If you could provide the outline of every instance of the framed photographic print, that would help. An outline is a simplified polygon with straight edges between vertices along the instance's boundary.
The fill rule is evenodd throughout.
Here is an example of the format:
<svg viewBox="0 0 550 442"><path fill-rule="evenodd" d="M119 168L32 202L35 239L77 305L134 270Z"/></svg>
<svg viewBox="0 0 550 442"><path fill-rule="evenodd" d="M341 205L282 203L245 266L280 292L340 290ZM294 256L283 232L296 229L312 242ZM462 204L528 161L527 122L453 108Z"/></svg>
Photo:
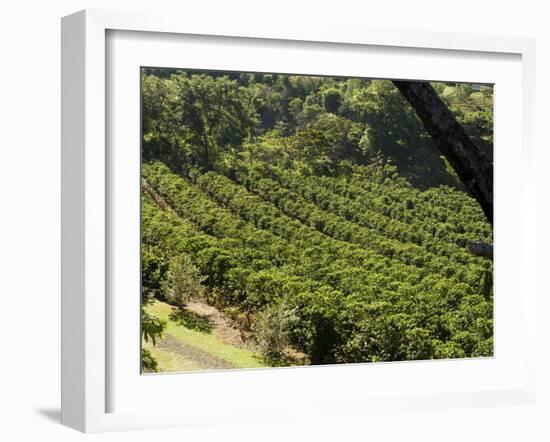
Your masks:
<svg viewBox="0 0 550 442"><path fill-rule="evenodd" d="M374 409L387 411L529 403L535 392L533 351L535 287L528 254L534 243L532 119L534 90L534 44L530 39L339 28L269 29L105 11L85 11L63 18L63 239L62 422L85 432L367 413ZM520 175L522 185L508 178Z"/></svg>

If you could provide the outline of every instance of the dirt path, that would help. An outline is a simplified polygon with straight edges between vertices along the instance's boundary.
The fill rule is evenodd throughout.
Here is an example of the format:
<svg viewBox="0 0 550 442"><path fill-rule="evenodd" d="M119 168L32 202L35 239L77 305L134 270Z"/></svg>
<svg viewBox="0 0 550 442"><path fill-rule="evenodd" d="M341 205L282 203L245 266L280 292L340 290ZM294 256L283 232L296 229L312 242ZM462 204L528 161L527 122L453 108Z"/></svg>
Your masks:
<svg viewBox="0 0 550 442"><path fill-rule="evenodd" d="M166 303L156 300L146 306L146 310L149 314L164 320L167 324L163 338L158 340L156 344L146 343L144 345L158 364L158 371L163 372L225 369L240 368L255 368L264 367L265 363L259 354L245 345L241 340L239 331L235 329L224 319L223 314L213 307L198 301L193 302L184 309L178 309Z"/></svg>
<svg viewBox="0 0 550 442"><path fill-rule="evenodd" d="M216 337L226 344L236 346L242 348L249 348L243 340L241 332L237 328L233 327L230 323L218 309L201 301L192 301L187 304L186 309L207 320L212 327L212 331Z"/></svg>
<svg viewBox="0 0 550 442"><path fill-rule="evenodd" d="M193 361L193 363L205 369L230 369L235 367L223 359L214 356L206 352L192 346L186 344L178 340L170 334L166 334L163 339L159 342L158 347L167 351L176 353L182 356L186 359Z"/></svg>

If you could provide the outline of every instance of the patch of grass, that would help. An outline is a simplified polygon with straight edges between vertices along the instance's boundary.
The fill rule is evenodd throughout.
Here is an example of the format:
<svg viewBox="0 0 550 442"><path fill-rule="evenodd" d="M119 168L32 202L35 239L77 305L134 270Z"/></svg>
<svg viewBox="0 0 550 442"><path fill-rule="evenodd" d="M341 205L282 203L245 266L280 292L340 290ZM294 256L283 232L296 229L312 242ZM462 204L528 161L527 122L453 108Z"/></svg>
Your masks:
<svg viewBox="0 0 550 442"><path fill-rule="evenodd" d="M218 339L213 334L192 329L186 328L181 321L175 321L171 318L178 318L176 309L168 304L158 301L156 301L145 307L147 312L167 321L167 326L165 332L182 343L196 348L226 361L236 368L258 368L267 366L264 362L261 356L251 351L226 344ZM161 349L155 348L151 353L159 365L159 371L176 371L165 369L164 362L169 366L177 365L178 360L172 355L167 353L173 353ZM197 368L177 368L177 371L204 369L208 369L210 367L201 367ZM184 362L179 361L184 365Z"/></svg>

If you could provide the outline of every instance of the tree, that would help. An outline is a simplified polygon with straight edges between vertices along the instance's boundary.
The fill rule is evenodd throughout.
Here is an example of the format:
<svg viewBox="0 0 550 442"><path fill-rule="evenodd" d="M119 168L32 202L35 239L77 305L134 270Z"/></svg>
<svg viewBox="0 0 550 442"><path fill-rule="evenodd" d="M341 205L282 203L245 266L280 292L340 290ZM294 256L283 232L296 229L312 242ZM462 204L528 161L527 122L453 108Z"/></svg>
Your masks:
<svg viewBox="0 0 550 442"><path fill-rule="evenodd" d="M162 338L164 331L166 327L166 321L163 320L153 315L148 314L143 307L147 301L144 301L142 305L142 335L145 342L151 342L156 345L156 338Z"/></svg>
<svg viewBox="0 0 550 442"><path fill-rule="evenodd" d="M202 283L205 278L201 275L190 259L187 255L179 255L172 259L163 285L163 289L166 299L171 303L180 308L184 306L189 299L199 296L203 293L203 288Z"/></svg>
<svg viewBox="0 0 550 442"><path fill-rule="evenodd" d="M166 321L148 313L145 309L145 306L149 304L153 299L145 295L142 300L141 313L141 331L142 337L145 342L151 342L155 346L157 338L162 338L166 325ZM156 372L158 368L157 362L147 349L141 348L141 360L142 370L146 372Z"/></svg>
<svg viewBox="0 0 550 442"><path fill-rule="evenodd" d="M395 85L412 106L442 153L446 157L471 196L477 200L489 222L493 224L493 164L475 143L471 139L463 128L437 94L433 87L427 82L401 81L392 81Z"/></svg>
<svg viewBox="0 0 550 442"><path fill-rule="evenodd" d="M284 352L290 343L290 332L291 326L296 320L295 313L291 310L287 309L284 304L268 306L266 309L259 314L254 323L253 330L253 337L260 352L269 364L277 364L281 362L284 357Z"/></svg>
<svg viewBox="0 0 550 442"><path fill-rule="evenodd" d="M323 94L323 100L325 109L329 112L335 114L337 113L341 105L342 99L341 93L338 89L334 88L330 88L325 90Z"/></svg>
<svg viewBox="0 0 550 442"><path fill-rule="evenodd" d="M181 105L178 95L178 86L172 77L165 75L161 78L156 76L143 73L141 90L142 96L142 154L144 160L161 159L177 169L193 160L195 157L193 148L187 140L185 127L180 124L179 118Z"/></svg>
<svg viewBox="0 0 550 442"><path fill-rule="evenodd" d="M257 117L249 90L227 76L215 77L199 74L189 74L178 72L162 78L151 75L144 74L142 79L143 135L143 155L146 160L153 158L162 159L175 170L180 170L193 163L208 169L214 164L223 150L239 148L245 139L253 134L257 124Z"/></svg>
<svg viewBox="0 0 550 442"><path fill-rule="evenodd" d="M460 181L447 172L444 162L433 141L426 132L421 121L401 93L387 80L371 80L362 87L356 87L350 90L345 106L345 112L351 120L364 123L363 131L359 145L365 157L370 163L380 156L392 161L396 166L400 174L416 187L425 188L439 185L460 186Z"/></svg>
<svg viewBox="0 0 550 442"><path fill-rule="evenodd" d="M245 138L250 135L257 123L255 111L251 105L251 99L246 89L240 86L236 81L223 77L214 78L204 75L194 75L190 77L183 75L176 75L175 80L178 86L178 95L181 107L181 125L187 129L190 143L194 146L200 147L198 162L204 167L208 167L215 163L221 150L239 147Z"/></svg>

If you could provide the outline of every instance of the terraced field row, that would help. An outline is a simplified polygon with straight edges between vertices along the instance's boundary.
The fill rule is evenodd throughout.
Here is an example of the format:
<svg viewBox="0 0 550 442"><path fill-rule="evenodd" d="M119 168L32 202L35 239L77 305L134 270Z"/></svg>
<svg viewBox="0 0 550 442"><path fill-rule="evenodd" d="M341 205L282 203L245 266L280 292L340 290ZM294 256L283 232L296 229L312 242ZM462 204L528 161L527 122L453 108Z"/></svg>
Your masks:
<svg viewBox="0 0 550 442"><path fill-rule="evenodd" d="M369 181L368 177L356 177L348 181L320 176L315 179L327 188L350 199L359 201L364 208L370 208L393 218L413 225L418 224L423 225L422 229L443 240L452 240L460 245L469 240L475 240L492 241L492 228L485 220L481 210L473 199L461 192L445 187L420 191L405 183L399 184L387 178L381 183L375 181Z"/></svg>
<svg viewBox="0 0 550 442"><path fill-rule="evenodd" d="M342 180L332 178L333 184L328 184L332 180L327 177L320 177L313 175L303 175L278 167L264 164L251 169L245 174L236 174L236 180L250 187L249 181L253 182L266 177L277 182L277 187L282 187L298 193L301 197L325 210L365 227L370 228L387 237L404 242L423 246L430 252L446 256L452 256L462 262L472 262L477 259L467 252L464 247L468 241L488 239L486 234L480 235L474 232L466 233L456 233L457 227L442 223L427 216L407 217L402 220L397 215L393 216L389 200L383 208L378 205L373 205L372 201L382 197L374 191L367 199L367 192L360 198L355 197L350 192L343 189L339 192L334 191L336 184L345 184ZM404 213L410 214L419 203L415 204L408 196L404 195L398 201L405 204ZM458 209L457 216L468 208L460 209L460 204L456 204L455 209ZM368 192L369 186L363 186L361 190ZM481 224L482 215L478 214L477 221ZM346 184L351 188L353 184ZM392 193L386 190L389 195ZM485 226L490 230L490 226Z"/></svg>

